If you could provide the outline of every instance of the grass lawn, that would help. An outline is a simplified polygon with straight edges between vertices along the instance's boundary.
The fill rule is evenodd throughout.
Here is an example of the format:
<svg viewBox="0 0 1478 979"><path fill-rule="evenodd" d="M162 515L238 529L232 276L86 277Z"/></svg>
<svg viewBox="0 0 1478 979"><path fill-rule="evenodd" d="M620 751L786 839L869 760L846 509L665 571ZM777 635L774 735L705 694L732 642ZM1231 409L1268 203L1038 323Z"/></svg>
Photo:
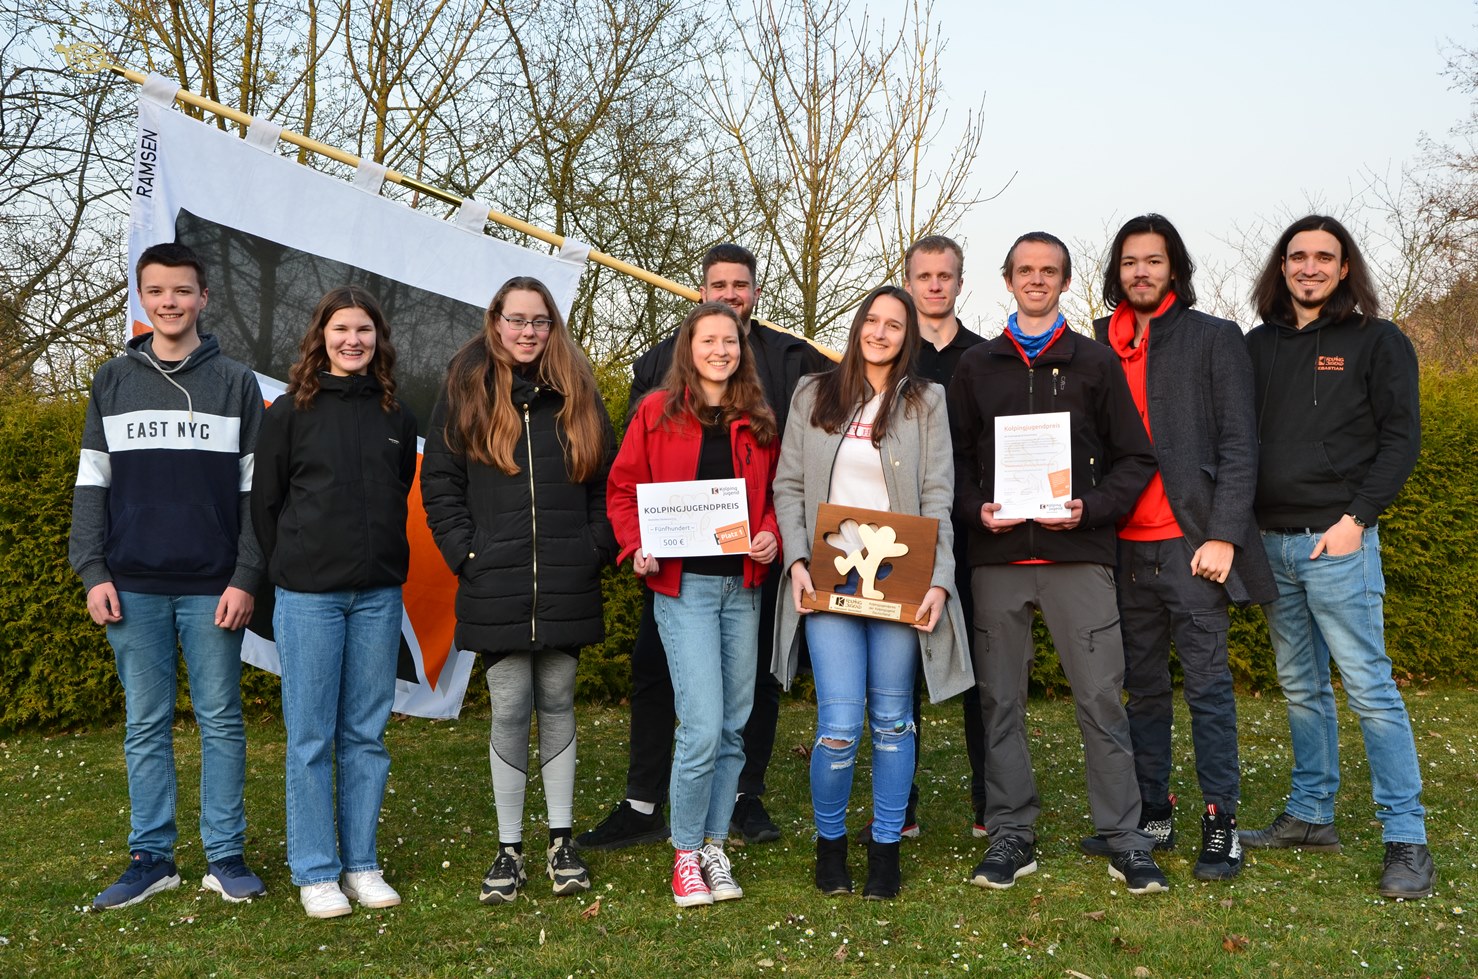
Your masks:
<svg viewBox="0 0 1478 979"><path fill-rule="evenodd" d="M1345 713L1340 854L1258 853L1234 882L1203 885L1190 876L1200 839L1193 762L1182 703L1176 730L1179 847L1160 861L1171 881L1170 894L1133 897L1108 877L1105 861L1079 855L1075 841L1091 830L1083 801L1081 754L1070 702L1033 701L1030 729L1044 809L1038 828L1039 871L1006 892L985 891L964 882L985 849L972 838L959 702L925 709L920 837L903 846L904 895L892 903L821 897L814 889L805 755L814 713L804 702L785 704L767 800L784 833L782 841L733 851L744 900L681 912L670 901L671 852L664 843L589 856L596 887L585 897L553 898L541 873L513 905L482 907L476 895L497 843L486 759L486 716L439 723L396 718L388 734L394 765L382 820L379 851L389 879L405 897L403 906L320 923L302 915L285 864L281 723L268 717L249 722L247 859L269 885L267 898L234 906L196 888L205 869L196 827L199 751L193 722L178 723L182 887L120 912L91 913L89 902L125 868L128 821L120 728L55 736L19 735L0 742L0 975L153 976L563 976L976 975L1079 977L1478 975L1478 946L1465 929L1478 926L1478 847L1467 824L1478 778L1478 692L1442 688L1407 691L1424 772L1431 839L1440 876L1436 896L1421 902L1390 902L1375 895L1382 851L1358 729ZM1281 699L1240 699L1244 826L1261 826L1282 808L1291 760ZM627 719L624 709L580 708L577 827L589 828L624 790ZM533 779L526 836L534 849L545 836L542 794ZM852 827L861 826L869 797L863 760ZM852 868L860 886L866 866L854 847Z"/></svg>

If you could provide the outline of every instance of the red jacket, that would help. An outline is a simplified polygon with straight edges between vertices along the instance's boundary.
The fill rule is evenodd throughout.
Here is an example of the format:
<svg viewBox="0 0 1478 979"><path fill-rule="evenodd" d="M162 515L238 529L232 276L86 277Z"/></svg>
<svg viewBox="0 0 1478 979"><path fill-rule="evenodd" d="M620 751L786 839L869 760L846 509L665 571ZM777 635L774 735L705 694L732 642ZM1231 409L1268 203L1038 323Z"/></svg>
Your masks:
<svg viewBox="0 0 1478 979"><path fill-rule="evenodd" d="M667 396L660 389L643 399L631 420L609 476L607 499L608 514L620 549L616 563L623 561L641 547L636 488L638 484L696 479L702 440L701 425L689 414L664 425L660 420ZM778 437L765 446L758 443L746 417L732 423L730 434L735 476L745 479L752 537L767 530L779 541L778 524L773 506L772 485L779 452ZM654 591L676 597L680 591L681 558L661 558L658 573L646 576L646 584ZM746 556L744 560L744 587L758 587L764 580L769 566L756 563Z"/></svg>

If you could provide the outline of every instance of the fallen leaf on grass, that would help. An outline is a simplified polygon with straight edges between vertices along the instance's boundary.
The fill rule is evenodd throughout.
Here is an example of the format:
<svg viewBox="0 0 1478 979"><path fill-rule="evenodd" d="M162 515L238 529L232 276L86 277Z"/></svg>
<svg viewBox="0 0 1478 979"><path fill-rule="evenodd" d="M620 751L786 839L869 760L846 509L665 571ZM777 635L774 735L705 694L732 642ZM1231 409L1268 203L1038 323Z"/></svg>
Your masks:
<svg viewBox="0 0 1478 979"><path fill-rule="evenodd" d="M1244 951L1250 941L1246 936L1237 934L1228 934L1223 939L1222 946L1225 951L1234 953Z"/></svg>
<svg viewBox="0 0 1478 979"><path fill-rule="evenodd" d="M836 962L844 962L848 956L848 946L844 944L838 946L832 957Z"/></svg>
<svg viewBox="0 0 1478 979"><path fill-rule="evenodd" d="M797 744L791 750L791 754L808 761L811 756L811 747L807 744Z"/></svg>
<svg viewBox="0 0 1478 979"><path fill-rule="evenodd" d="M1136 954L1143 950L1141 945L1129 945L1119 936L1114 936L1111 943L1126 953L1132 954Z"/></svg>
<svg viewBox="0 0 1478 979"><path fill-rule="evenodd" d="M601 897L596 897L594 901L587 907L581 911L581 917L587 919L596 917L600 913L601 901Z"/></svg>
<svg viewBox="0 0 1478 979"><path fill-rule="evenodd" d="M1045 896L1038 894L1032 897L1029 903L1031 907L1036 907L1040 905L1045 901Z"/></svg>
<svg viewBox="0 0 1478 979"><path fill-rule="evenodd" d="M1086 912L1082 915L1086 918L1096 921L1103 921L1106 916L1106 912L1102 910L1097 910L1095 911Z"/></svg>
<svg viewBox="0 0 1478 979"><path fill-rule="evenodd" d="M764 958L757 961L756 965L762 969L773 968L775 964L773 959Z"/></svg>
<svg viewBox="0 0 1478 979"><path fill-rule="evenodd" d="M1072 969L1067 969L1066 974L1074 979L1092 979L1094 978Z"/></svg>
<svg viewBox="0 0 1478 979"><path fill-rule="evenodd" d="M1035 947L1036 943L1024 934L1022 934L1017 938L1016 943L1023 947Z"/></svg>
<svg viewBox="0 0 1478 979"><path fill-rule="evenodd" d="M1149 979L1152 975L1151 970L1146 967L1141 965L1136 967L1132 973L1134 979Z"/></svg>
<svg viewBox="0 0 1478 979"><path fill-rule="evenodd" d="M1219 903L1222 908L1227 909L1231 909L1234 905L1233 899L1227 898L1221 900Z"/></svg>
<svg viewBox="0 0 1478 979"><path fill-rule="evenodd" d="M546 934L544 929L541 929L539 933L539 945L541 946L545 945L546 941Z"/></svg>

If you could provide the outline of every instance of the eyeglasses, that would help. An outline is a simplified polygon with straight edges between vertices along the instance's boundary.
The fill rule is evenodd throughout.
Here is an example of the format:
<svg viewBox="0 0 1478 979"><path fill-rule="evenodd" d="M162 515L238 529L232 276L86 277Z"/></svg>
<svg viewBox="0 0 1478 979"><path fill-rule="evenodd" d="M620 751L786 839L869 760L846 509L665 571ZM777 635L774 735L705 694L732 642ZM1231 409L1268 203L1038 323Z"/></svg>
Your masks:
<svg viewBox="0 0 1478 979"><path fill-rule="evenodd" d="M521 333L528 327L532 327L536 333L547 334L552 329L553 323L552 318L542 317L531 319L520 316L509 316L499 313L500 318L516 332Z"/></svg>

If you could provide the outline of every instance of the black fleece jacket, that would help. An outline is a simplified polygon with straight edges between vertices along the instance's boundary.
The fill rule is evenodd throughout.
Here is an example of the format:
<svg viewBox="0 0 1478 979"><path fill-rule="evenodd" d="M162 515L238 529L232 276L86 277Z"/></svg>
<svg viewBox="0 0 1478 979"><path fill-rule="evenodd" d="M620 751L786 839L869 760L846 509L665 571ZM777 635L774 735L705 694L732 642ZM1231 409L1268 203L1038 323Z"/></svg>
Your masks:
<svg viewBox="0 0 1478 979"><path fill-rule="evenodd" d="M1310 527L1321 532L1349 512L1369 526L1395 498L1417 462L1420 450L1418 365L1412 344L1393 322L1352 315L1337 321L1322 317L1302 328L1269 321L1248 333L1247 342L1254 369L1260 460L1254 509L1260 528Z"/></svg>
<svg viewBox="0 0 1478 979"><path fill-rule="evenodd" d="M1116 354L1109 347L1068 329L1028 366L1007 333L965 351L949 387L949 413L955 453L957 521L969 529L969 559L971 566L1029 561L1116 563L1117 521L1129 512L1155 471L1155 456ZM1071 413L1072 496L1084 502L1079 524L1073 530L1051 531L1030 520L998 535L985 530L979 515L982 504L995 501L995 418L999 416L1063 412Z"/></svg>
<svg viewBox="0 0 1478 979"><path fill-rule="evenodd" d="M290 395L281 395L266 412L258 438L251 495L253 525L266 560L269 581L291 591L315 593L399 585L406 580L409 558L406 530L408 493L415 479L417 449L416 420L404 405L388 413L381 406L382 388L373 377L320 375L320 392L308 410L297 410Z"/></svg>

